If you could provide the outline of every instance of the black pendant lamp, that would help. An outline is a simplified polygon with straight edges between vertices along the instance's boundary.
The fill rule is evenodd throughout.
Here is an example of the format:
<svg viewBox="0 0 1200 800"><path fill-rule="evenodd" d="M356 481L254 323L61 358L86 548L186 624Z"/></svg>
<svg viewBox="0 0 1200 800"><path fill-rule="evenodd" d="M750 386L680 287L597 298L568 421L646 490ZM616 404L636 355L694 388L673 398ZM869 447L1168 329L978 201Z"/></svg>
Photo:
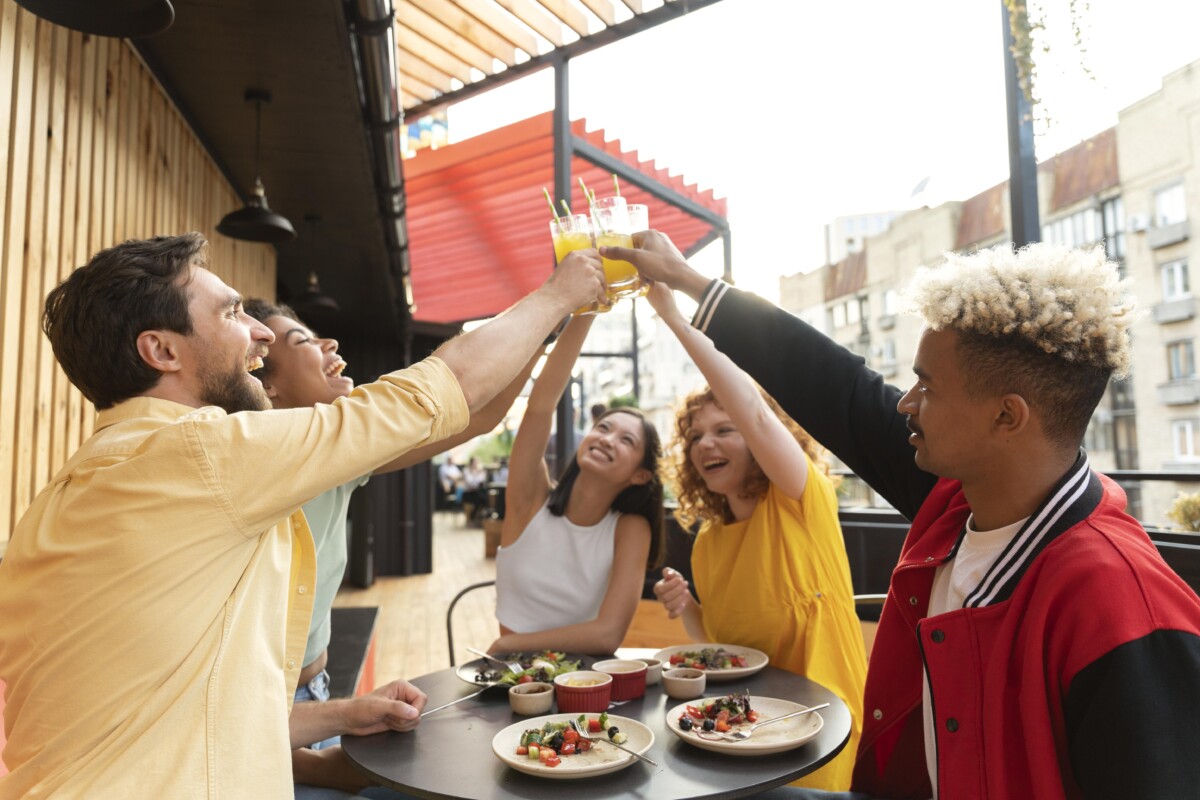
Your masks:
<svg viewBox="0 0 1200 800"><path fill-rule="evenodd" d="M60 26L100 36L136 38L148 37L165 31L174 22L174 11L169 0L17 0L18 4L39 17Z"/></svg>
<svg viewBox="0 0 1200 800"><path fill-rule="evenodd" d="M255 104L256 121L254 166L255 184L253 193L244 207L226 215L217 226L217 231L231 238L256 242L279 243L297 238L295 231L288 219L269 208L259 173L259 163L261 128L261 105L272 101L270 92L258 89L247 89L244 100Z"/></svg>
<svg viewBox="0 0 1200 800"><path fill-rule="evenodd" d="M316 271L311 269L305 288L292 304L293 308L304 317L323 321L328 315L340 312L340 307L333 297L324 293L320 287ZM308 250L313 253L318 252L317 243L317 227L322 218L318 214L310 213L305 215L304 220L307 225Z"/></svg>
<svg viewBox="0 0 1200 800"><path fill-rule="evenodd" d="M309 273L307 286L294 304L295 309L302 314L321 314L336 313L340 311L340 307L334 298L324 293L319 284L315 270Z"/></svg>

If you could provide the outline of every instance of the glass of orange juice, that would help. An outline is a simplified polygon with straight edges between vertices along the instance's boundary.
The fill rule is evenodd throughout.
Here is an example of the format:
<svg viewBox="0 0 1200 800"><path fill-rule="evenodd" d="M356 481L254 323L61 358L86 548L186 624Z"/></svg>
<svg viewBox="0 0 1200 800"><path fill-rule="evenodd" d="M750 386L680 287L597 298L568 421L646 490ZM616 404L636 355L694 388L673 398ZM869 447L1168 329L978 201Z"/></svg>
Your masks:
<svg viewBox="0 0 1200 800"><path fill-rule="evenodd" d="M622 196L597 199L591 208L593 221L595 243L596 247L615 246L632 248L632 230L626 200ZM614 291L631 287L637 280L638 274L634 265L627 261L602 258L607 286Z"/></svg>
<svg viewBox="0 0 1200 800"><path fill-rule="evenodd" d="M649 229L648 205L640 204L627 204L626 209L631 233L643 232ZM615 288L609 288L608 295L611 302L621 298L645 296L649 289L649 284L645 283L638 274L632 283Z"/></svg>
<svg viewBox="0 0 1200 800"><path fill-rule="evenodd" d="M556 264L561 262L569 252L593 248L591 218L587 215L578 215L566 215L550 221L550 226L556 260ZM598 302L594 302L575 311L576 315L586 315L600 313L611 309L611 305L602 305Z"/></svg>

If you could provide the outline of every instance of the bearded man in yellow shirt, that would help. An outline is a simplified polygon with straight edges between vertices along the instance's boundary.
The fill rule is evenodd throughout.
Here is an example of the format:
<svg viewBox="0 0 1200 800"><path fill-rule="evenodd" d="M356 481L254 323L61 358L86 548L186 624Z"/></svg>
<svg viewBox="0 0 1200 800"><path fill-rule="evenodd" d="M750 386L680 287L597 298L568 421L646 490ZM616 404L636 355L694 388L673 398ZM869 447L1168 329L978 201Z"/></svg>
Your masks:
<svg viewBox="0 0 1200 800"><path fill-rule="evenodd" d="M0 798L85 797L291 798L290 750L338 732L362 733L414 727L425 696L400 680L363 699L298 707L289 724L290 698L302 665L315 577L313 542L299 505L420 446L454 435L513 378L565 314L604 295L603 273L595 251L580 251L564 260L542 287L487 325L449 341L426 360L358 388L333 404L263 413L270 405L260 383L250 376L274 338L270 329L243 313L240 296L207 269L205 238L196 234L127 242L99 253L49 294L42 325L66 374L99 411L95 431L37 497L14 531L0 569L0 679L7 683L5 762L12 772L0 781Z"/></svg>

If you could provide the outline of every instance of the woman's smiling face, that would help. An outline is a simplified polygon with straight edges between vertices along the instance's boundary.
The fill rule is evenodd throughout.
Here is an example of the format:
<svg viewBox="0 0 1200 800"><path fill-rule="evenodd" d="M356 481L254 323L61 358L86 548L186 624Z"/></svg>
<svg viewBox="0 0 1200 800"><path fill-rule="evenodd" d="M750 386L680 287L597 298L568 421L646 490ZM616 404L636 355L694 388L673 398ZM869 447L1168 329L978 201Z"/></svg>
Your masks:
<svg viewBox="0 0 1200 800"><path fill-rule="evenodd" d="M689 461L699 474L710 491L727 496L737 496L745 485L752 463L752 456L744 439L727 413L712 403L706 403L692 413L687 431L687 453Z"/></svg>
<svg viewBox="0 0 1200 800"><path fill-rule="evenodd" d="M337 354L338 344L336 340L319 338L301 322L277 315L268 318L267 324L275 335L275 341L270 347L268 357L269 373L262 382L275 408L291 408L310 407L319 403L332 403L335 399L349 394L354 386L353 381L342 373L347 363Z"/></svg>

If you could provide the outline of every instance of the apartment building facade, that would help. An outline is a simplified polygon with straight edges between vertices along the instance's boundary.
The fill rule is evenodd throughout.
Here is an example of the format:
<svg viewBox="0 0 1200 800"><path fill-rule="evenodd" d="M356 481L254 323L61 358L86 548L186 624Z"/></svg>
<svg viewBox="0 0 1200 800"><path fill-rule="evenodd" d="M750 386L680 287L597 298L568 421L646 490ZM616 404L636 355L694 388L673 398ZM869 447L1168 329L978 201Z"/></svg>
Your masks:
<svg viewBox="0 0 1200 800"><path fill-rule="evenodd" d="M1101 470L1200 471L1200 378L1196 366L1197 318L1190 265L1198 262L1188 220L1200 214L1200 67L1200 60L1165 77L1161 89L1120 112L1117 125L1038 165L1042 239L1077 246L1101 245L1132 281L1142 314L1132 329L1134 372L1129 380L1112 384L1094 417L1085 442L1095 466ZM864 357L869 365L897 385L906 388L920 326L915 317L902 313L899 290L921 266L936 268L948 251L966 252L1011 242L1007 183L1003 183L966 200L915 210L892 221L888 229L867 239L861 251L813 272L781 278L781 305ZM1132 513L1150 524L1171 525L1166 514L1178 492L1200 489L1194 482L1147 482L1127 486Z"/></svg>

